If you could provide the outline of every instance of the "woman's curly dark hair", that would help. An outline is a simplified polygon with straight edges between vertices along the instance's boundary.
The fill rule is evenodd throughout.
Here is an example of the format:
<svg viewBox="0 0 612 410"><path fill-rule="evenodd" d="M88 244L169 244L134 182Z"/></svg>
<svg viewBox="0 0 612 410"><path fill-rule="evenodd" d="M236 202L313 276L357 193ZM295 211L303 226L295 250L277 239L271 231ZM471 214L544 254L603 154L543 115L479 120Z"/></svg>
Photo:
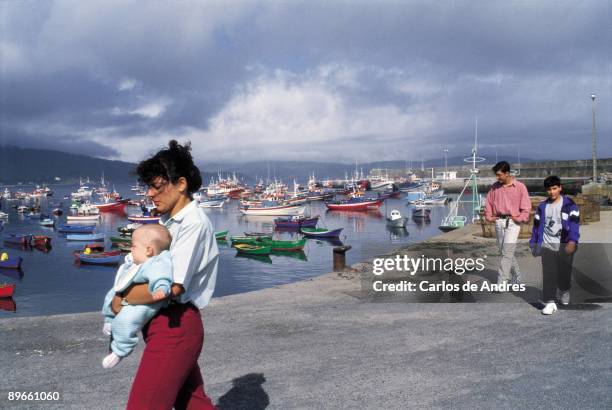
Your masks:
<svg viewBox="0 0 612 410"><path fill-rule="evenodd" d="M142 161L138 165L136 171L140 183L150 185L158 176L172 183L177 183L180 177L184 177L187 181L189 195L199 190L202 184L202 178L199 170L192 160L190 141L181 146L175 139L168 142L168 148L161 149L152 157Z"/></svg>

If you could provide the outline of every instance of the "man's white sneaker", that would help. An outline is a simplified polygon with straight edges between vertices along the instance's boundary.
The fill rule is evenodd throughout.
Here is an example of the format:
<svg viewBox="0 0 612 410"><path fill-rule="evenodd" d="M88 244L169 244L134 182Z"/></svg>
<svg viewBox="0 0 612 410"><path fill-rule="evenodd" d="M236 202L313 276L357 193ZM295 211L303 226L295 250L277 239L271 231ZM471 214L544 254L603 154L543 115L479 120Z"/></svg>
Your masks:
<svg viewBox="0 0 612 410"><path fill-rule="evenodd" d="M546 315L550 315L557 311L557 307L555 303L553 302L548 302L542 310L542 314Z"/></svg>
<svg viewBox="0 0 612 410"><path fill-rule="evenodd" d="M560 303L565 306L569 305L570 299L570 294L569 290L567 291L561 291L560 294Z"/></svg>

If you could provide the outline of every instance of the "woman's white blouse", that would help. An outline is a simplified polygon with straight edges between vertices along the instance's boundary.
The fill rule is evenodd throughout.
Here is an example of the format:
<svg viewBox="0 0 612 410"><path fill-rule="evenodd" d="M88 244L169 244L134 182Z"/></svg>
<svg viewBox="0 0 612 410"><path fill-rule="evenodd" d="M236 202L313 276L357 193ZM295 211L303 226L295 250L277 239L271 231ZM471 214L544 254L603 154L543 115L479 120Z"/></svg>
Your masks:
<svg viewBox="0 0 612 410"><path fill-rule="evenodd" d="M219 257L219 253L212 224L204 212L194 200L180 211L173 217L162 217L160 221L170 232L172 239L170 250L174 272L173 273L173 282L184 286L185 292L177 299L181 303L193 302L200 309L209 303L214 291L216 280Z"/></svg>

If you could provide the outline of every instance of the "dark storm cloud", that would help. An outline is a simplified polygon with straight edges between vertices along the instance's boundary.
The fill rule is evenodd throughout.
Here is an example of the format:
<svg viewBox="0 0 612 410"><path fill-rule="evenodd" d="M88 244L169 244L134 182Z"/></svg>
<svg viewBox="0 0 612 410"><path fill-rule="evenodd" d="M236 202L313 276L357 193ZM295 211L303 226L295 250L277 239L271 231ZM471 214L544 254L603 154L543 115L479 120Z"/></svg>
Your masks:
<svg viewBox="0 0 612 410"><path fill-rule="evenodd" d="M599 94L598 112L610 112L611 86L612 5L605 2L523 1L499 2L217 2L144 3L140 2L21 2L3 2L0 50L2 56L0 141L54 146L98 155L133 160L142 156L148 145L158 146L169 137L192 138L195 151L204 158L232 157L235 150L245 157L298 156L297 150L325 159L358 157L375 153L389 159L398 155L438 156L442 144L468 149L474 134L474 117L478 114L483 145L533 151L531 156L590 156L589 145L582 142L590 136L590 91ZM601 154L612 155L610 118L600 114ZM312 137L319 148L303 148Z"/></svg>

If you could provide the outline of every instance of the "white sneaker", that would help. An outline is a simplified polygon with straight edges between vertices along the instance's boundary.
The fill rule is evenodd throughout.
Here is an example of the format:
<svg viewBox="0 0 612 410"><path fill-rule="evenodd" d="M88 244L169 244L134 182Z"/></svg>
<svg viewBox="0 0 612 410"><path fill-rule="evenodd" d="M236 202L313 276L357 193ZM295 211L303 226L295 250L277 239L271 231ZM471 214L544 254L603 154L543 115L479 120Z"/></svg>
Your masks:
<svg viewBox="0 0 612 410"><path fill-rule="evenodd" d="M115 366L120 362L122 358L117 355L113 352L112 352L104 358L102 363L103 367L107 369L111 368Z"/></svg>
<svg viewBox="0 0 612 410"><path fill-rule="evenodd" d="M107 322L105 322L103 326L102 332L107 336L109 336L111 335L112 327L111 323Z"/></svg>
<svg viewBox="0 0 612 410"><path fill-rule="evenodd" d="M558 310L557 305L553 302L548 302L542 310L542 314L546 315L550 315L557 311Z"/></svg>
<svg viewBox="0 0 612 410"><path fill-rule="evenodd" d="M561 291L560 294L560 303L565 306L569 305L570 299L570 294L569 290L567 291Z"/></svg>

